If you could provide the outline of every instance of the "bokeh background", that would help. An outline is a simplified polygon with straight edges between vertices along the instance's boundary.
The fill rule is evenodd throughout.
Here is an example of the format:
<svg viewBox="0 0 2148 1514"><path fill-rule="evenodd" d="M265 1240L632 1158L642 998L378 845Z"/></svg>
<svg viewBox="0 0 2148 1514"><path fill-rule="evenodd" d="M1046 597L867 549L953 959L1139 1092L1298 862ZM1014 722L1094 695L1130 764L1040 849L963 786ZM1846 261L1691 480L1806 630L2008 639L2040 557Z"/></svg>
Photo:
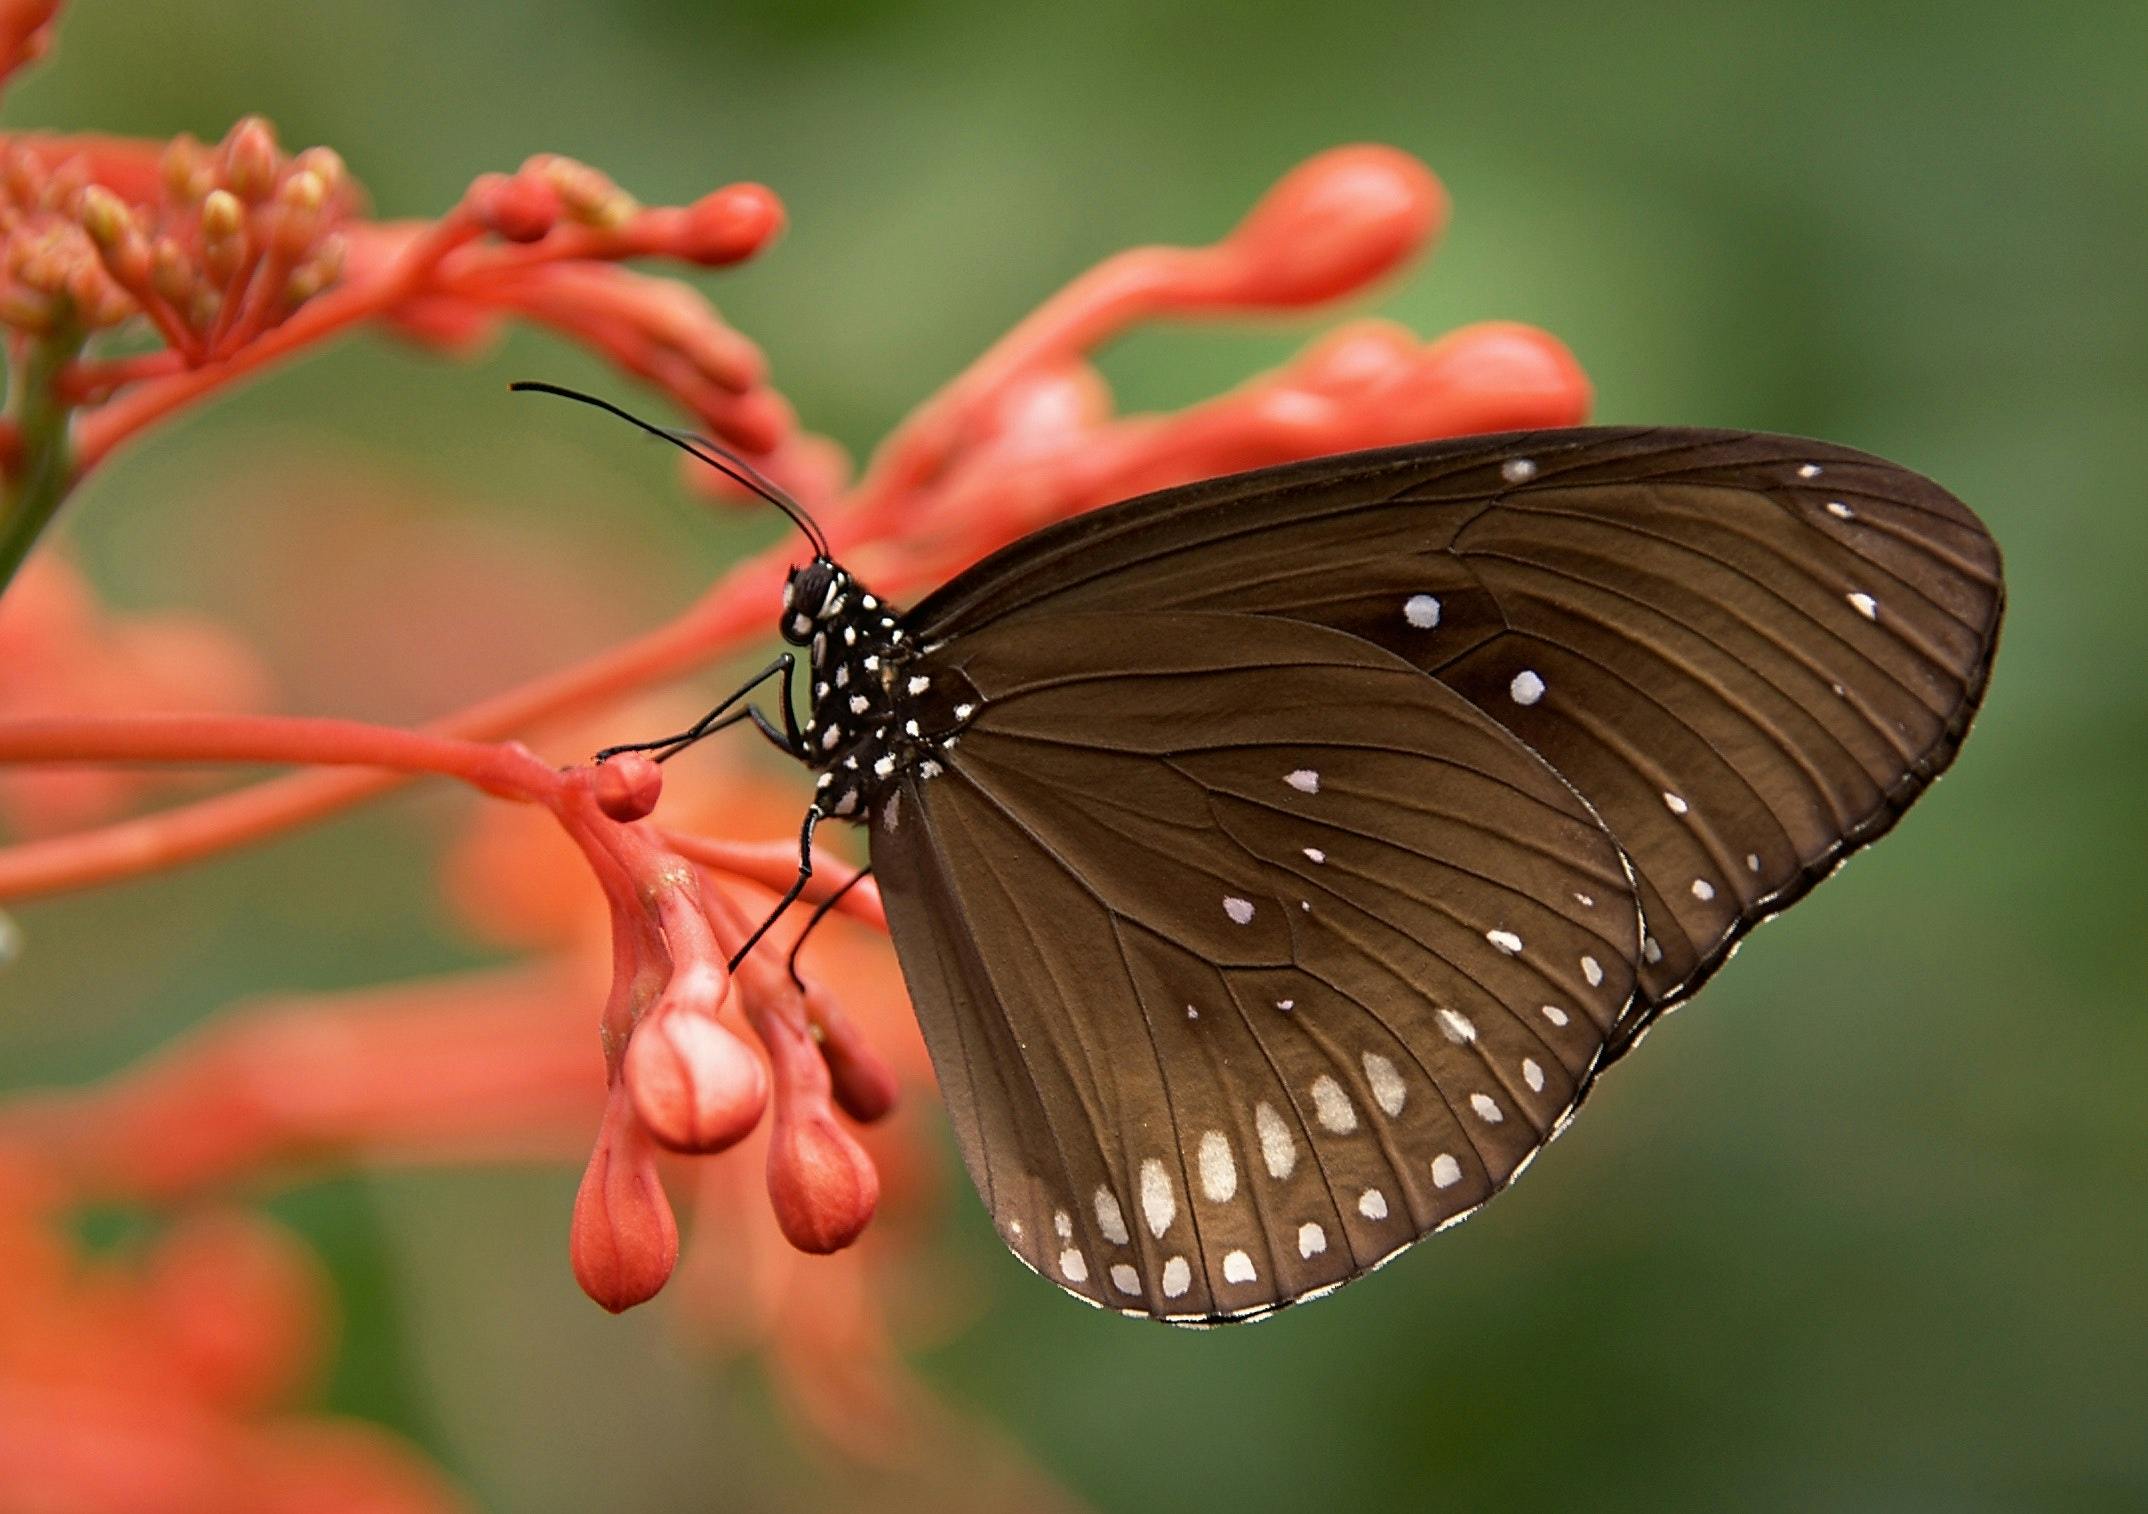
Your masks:
<svg viewBox="0 0 2148 1514"><path fill-rule="evenodd" d="M383 215L435 215L476 174L546 148L586 158L653 203L752 177L783 194L793 228L775 252L708 285L813 425L859 449L1072 272L1131 242L1213 238L1286 166L1337 141L1384 140L1431 163L1456 204L1446 244L1375 307L1425 332L1491 316L1538 322L1570 343L1598 385L1598 417L1803 431L1878 451L1935 475L1981 511L2007 550L2012 611L1989 705L1958 767L1892 838L1746 947L1737 964L1594 1095L1588 1115L1512 1196L1357 1288L1259 1327L1189 1336L1083 1311L1006 1260L965 1194L942 1242L973 1318L918 1365L1096 1508L2132 1509L2148 1506L2148 825L2141 778L2148 741L2148 218L2148 10L2129 0L2064 5L1300 3L1095 0L1079 6L662 0L556 3L221 0L76 6L54 59L9 91L6 125L215 137L247 110L344 154ZM371 340L274 376L128 452L72 503L71 548L118 605L210 611L266 649L288 709L412 720L661 620L769 525L692 510L649 450L501 393L515 375L619 386L584 357L525 334L478 366L438 362ZM872 1483L783 1422L751 1369L711 1369L650 1308L614 1321L575 1292L561 1243L573 1169L347 1176L271 1201L330 1261L346 1323L319 1401L409 1435L491 1509L671 1511L870 1504ZM0 982L0 1086L80 1081L120 1066L240 996L372 983L485 960L437 909L431 857L462 797L420 791L274 847L20 914L32 949ZM1283 357L1305 332L1201 329L1142 335L1105 363L1128 407L1186 401Z"/></svg>

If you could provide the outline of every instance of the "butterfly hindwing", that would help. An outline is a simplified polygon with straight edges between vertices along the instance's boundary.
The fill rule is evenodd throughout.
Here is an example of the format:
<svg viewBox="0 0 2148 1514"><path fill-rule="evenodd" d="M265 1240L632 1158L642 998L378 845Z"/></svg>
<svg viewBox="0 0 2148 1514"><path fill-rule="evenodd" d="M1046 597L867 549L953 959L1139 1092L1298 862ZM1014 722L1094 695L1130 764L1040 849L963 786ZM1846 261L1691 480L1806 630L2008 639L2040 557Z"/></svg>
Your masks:
<svg viewBox="0 0 2148 1514"><path fill-rule="evenodd" d="M1626 863L1587 807L1538 757L1462 698L1367 641L1313 624L1214 612L1015 616L928 654L935 681L960 682L977 703L936 777L912 776L875 815L874 861L964 1157L1008 1246L1045 1276L1103 1306L1189 1321L1252 1316L1343 1282L1490 1197L1548 1140L1583 1092L1631 996L1642 944L1638 907Z"/></svg>

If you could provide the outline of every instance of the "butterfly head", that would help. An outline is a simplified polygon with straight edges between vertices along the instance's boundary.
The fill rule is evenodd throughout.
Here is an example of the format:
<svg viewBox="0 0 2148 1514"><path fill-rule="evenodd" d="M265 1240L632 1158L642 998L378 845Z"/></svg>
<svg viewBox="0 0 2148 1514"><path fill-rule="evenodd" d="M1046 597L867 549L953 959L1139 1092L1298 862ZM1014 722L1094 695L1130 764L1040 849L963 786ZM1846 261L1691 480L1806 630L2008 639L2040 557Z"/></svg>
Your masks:
<svg viewBox="0 0 2148 1514"><path fill-rule="evenodd" d="M785 585L779 631L785 641L801 647L810 644L817 632L823 631L842 616L855 583L844 568L825 556L817 556L808 563L792 569Z"/></svg>

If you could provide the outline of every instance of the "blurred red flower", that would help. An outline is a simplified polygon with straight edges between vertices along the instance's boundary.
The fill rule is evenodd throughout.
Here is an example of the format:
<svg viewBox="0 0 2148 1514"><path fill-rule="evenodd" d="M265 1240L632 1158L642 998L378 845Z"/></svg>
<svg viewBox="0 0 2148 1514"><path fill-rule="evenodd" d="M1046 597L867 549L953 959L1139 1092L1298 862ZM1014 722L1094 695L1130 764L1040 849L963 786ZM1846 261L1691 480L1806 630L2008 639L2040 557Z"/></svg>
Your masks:
<svg viewBox="0 0 2148 1514"><path fill-rule="evenodd" d="M452 1514L468 1506L416 1453L369 1424L281 1408L315 1371L333 1324L324 1279L312 1258L292 1236L261 1218L235 1209L203 1208L124 1258L83 1259L62 1236L67 1191L54 1186L21 1153L0 1149L0 1352L0 1514Z"/></svg>

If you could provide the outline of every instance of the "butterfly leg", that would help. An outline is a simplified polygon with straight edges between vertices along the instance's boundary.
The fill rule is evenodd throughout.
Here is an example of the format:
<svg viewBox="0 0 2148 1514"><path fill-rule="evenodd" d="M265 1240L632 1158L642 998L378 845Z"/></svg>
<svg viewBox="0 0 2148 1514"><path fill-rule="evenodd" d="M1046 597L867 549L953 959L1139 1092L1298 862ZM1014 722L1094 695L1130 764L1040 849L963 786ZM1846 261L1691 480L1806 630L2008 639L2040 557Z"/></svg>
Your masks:
<svg viewBox="0 0 2148 1514"><path fill-rule="evenodd" d="M812 837L823 815L816 804L806 810L800 836L800 857L798 875L766 919L752 933L731 958L728 967L734 972L744 958L765 934L798 898L812 875Z"/></svg>
<svg viewBox="0 0 2148 1514"><path fill-rule="evenodd" d="M869 865L860 869L825 899L819 903L789 953L787 968L793 984L803 990L804 985L798 970L799 955L813 932L830 911L835 908L846 894L872 872Z"/></svg>
<svg viewBox="0 0 2148 1514"><path fill-rule="evenodd" d="M661 763L711 734L750 717L765 736L793 757L803 753L805 740L797 728L793 706L793 681L796 663L795 655L786 651L688 729L667 737L606 747L594 755L598 763L629 752L655 751L655 760ZM732 709L758 687L779 674L782 682L783 729L780 733L762 712L750 705L741 711Z"/></svg>

